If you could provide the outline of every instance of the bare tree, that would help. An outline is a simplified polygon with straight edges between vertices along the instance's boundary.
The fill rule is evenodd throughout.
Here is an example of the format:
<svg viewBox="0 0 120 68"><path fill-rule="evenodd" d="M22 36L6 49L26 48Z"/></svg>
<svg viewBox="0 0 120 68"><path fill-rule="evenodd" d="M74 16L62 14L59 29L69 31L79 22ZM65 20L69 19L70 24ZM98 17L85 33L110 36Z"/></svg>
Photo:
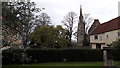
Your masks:
<svg viewBox="0 0 120 68"><path fill-rule="evenodd" d="M89 16L91 15L89 14L84 14L83 16L83 20L85 23L85 33L88 34L88 30L90 26L91 22L92 24L93 18Z"/></svg>
<svg viewBox="0 0 120 68"><path fill-rule="evenodd" d="M85 46L89 46L89 37L88 32L91 22L92 24L93 18L89 16L91 15L89 14L84 14L84 16L83 20L85 23L85 32L83 45Z"/></svg>
<svg viewBox="0 0 120 68"><path fill-rule="evenodd" d="M71 47L71 40L73 32L74 27L73 29L73 27L75 23L77 20L77 14L74 12L69 12L64 18L62 21L62 22L66 27L66 28L68 31L68 36L69 44Z"/></svg>
<svg viewBox="0 0 120 68"><path fill-rule="evenodd" d="M36 16L36 22L40 23L39 24L38 27L41 26L46 26L52 23L51 22L50 16L47 15L49 14L42 12L44 13L39 14L41 15Z"/></svg>

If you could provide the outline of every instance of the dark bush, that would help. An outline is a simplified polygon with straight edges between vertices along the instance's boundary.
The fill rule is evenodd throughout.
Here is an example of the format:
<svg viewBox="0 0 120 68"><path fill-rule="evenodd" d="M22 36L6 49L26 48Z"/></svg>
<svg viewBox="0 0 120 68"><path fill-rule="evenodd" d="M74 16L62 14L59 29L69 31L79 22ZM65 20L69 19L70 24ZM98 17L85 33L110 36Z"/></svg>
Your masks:
<svg viewBox="0 0 120 68"><path fill-rule="evenodd" d="M26 50L26 55L27 55L26 59L30 61L26 61L26 62L24 60L24 63L37 63L50 62L61 62L65 61L63 62L68 61L68 62L77 61L103 61L103 50L97 49L30 49ZM4 50L2 54L3 54L3 64L19 63L23 63L23 57L19 56L21 55L22 52L23 54L23 50ZM112 50L113 60L120 60L120 53L119 55L120 50L118 49L114 49Z"/></svg>
<svg viewBox="0 0 120 68"><path fill-rule="evenodd" d="M98 61L102 60L102 50L98 50L86 49L65 49L67 50L62 50L62 53L67 60L68 61L94 61L98 60ZM98 56L99 54L99 58Z"/></svg>
<svg viewBox="0 0 120 68"><path fill-rule="evenodd" d="M120 61L120 49L112 49L112 58L117 61Z"/></svg>
<svg viewBox="0 0 120 68"><path fill-rule="evenodd" d="M3 55L2 60L2 64L17 64L28 63L29 59L30 60L28 56L27 57L27 53L22 49L13 49L11 50L6 50L2 51L2 57ZM24 56L23 57L23 55L24 55Z"/></svg>
<svg viewBox="0 0 120 68"><path fill-rule="evenodd" d="M34 49L29 49L31 50L27 50L27 54L30 56L32 56L32 61L35 62L55 62L60 61L58 62L65 61L99 61L103 60L102 50L98 50L86 49L50 49L46 50Z"/></svg>
<svg viewBox="0 0 120 68"><path fill-rule="evenodd" d="M61 56L61 51L59 50L53 50L49 49L47 50L33 49L29 49L31 50L27 50L27 54L32 57L32 62L48 62L55 61L53 62L57 61L60 61L62 57Z"/></svg>

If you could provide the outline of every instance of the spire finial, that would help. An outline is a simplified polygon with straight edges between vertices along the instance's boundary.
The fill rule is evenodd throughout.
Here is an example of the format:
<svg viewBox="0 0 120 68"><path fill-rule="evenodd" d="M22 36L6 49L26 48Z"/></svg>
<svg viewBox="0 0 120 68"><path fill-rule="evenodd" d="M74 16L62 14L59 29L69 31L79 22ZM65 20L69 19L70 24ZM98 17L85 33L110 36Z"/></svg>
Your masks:
<svg viewBox="0 0 120 68"><path fill-rule="evenodd" d="M82 16L82 5L80 5L80 16Z"/></svg>

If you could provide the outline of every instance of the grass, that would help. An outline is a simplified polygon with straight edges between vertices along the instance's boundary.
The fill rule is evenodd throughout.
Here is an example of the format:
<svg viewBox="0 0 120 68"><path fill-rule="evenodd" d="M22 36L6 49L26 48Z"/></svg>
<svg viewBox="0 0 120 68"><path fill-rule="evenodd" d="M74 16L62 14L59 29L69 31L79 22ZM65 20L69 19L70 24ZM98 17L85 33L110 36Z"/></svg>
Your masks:
<svg viewBox="0 0 120 68"><path fill-rule="evenodd" d="M100 62L55 62L41 63L30 64L20 65L21 64L17 65L18 64L10 65L6 65L1 68L38 68L36 67L41 68L51 68L49 67L54 68L68 68L66 67L71 68L78 68L76 67L81 68L83 67L86 68L91 68L89 67L94 68L101 68L102 65L103 67L103 62L102 61ZM119 67L120 67L120 61L118 62L119 61L115 61L114 64L115 65ZM84 66L85 66L86 67L84 67Z"/></svg>
<svg viewBox="0 0 120 68"><path fill-rule="evenodd" d="M48 63L35 64L29 64L29 66L102 66L104 64L101 62L50 62Z"/></svg>
<svg viewBox="0 0 120 68"><path fill-rule="evenodd" d="M119 67L120 67L120 61L115 61L114 64L115 65Z"/></svg>

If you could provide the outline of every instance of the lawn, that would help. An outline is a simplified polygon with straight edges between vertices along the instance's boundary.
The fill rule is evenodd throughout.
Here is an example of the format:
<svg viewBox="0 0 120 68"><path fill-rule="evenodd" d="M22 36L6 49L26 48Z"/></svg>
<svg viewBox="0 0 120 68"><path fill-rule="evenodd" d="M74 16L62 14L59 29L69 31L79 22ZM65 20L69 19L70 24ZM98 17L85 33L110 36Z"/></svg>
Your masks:
<svg viewBox="0 0 120 68"><path fill-rule="evenodd" d="M102 60L101 62L56 62L42 63L31 64L19 65L6 65L1 68L68 68L66 67L71 68L91 68L89 67L94 68L102 68L103 64ZM114 62L114 64L120 67L120 62Z"/></svg>
<svg viewBox="0 0 120 68"><path fill-rule="evenodd" d="M115 65L119 67L120 67L120 61L115 61L114 64Z"/></svg>
<svg viewBox="0 0 120 68"><path fill-rule="evenodd" d="M35 64L29 64L29 66L102 66L104 64L101 62L50 62L48 63Z"/></svg>

